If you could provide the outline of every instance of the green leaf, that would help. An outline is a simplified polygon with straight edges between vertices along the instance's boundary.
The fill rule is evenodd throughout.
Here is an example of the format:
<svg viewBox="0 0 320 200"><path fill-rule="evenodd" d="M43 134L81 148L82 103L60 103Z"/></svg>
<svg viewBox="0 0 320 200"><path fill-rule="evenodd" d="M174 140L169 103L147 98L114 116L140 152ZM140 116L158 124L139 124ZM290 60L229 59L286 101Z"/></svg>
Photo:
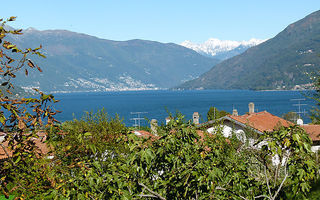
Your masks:
<svg viewBox="0 0 320 200"><path fill-rule="evenodd" d="M0 122L3 124L5 124L5 121L6 119L4 115L1 115L0 118Z"/></svg>
<svg viewBox="0 0 320 200"><path fill-rule="evenodd" d="M21 156L18 156L18 157L15 161L14 163L16 164L21 160Z"/></svg>
<svg viewBox="0 0 320 200"><path fill-rule="evenodd" d="M89 132L88 132L84 133L84 135L85 137L90 136L91 136L93 135Z"/></svg>
<svg viewBox="0 0 320 200"><path fill-rule="evenodd" d="M6 46L7 49L11 49L15 47L15 45L10 45Z"/></svg>

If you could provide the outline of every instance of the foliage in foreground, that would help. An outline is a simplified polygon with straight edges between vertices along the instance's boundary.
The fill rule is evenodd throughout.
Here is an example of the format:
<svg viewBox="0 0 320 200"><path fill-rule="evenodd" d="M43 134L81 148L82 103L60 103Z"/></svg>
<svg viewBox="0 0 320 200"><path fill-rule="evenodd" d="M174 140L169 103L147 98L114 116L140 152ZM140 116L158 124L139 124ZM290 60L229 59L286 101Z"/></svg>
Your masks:
<svg viewBox="0 0 320 200"><path fill-rule="evenodd" d="M0 131L6 133L4 140L0 143L0 147L8 158L0 161L0 192L9 198L9 193L15 193L23 194L27 190L31 194L36 194L47 190L49 183L42 172L45 170L47 161L42 159L42 155L35 143L35 139L38 138L37 132L39 128L44 126L51 127L58 121L53 117L57 112L52 106L56 101L52 95L47 95L37 90L39 97L27 98L20 98L13 94L15 87L12 82L16 77L17 71L23 70L27 77L30 71L35 70L42 71L40 67L28 58L33 55L44 57L39 51L41 47L33 49L29 48L25 49L21 49L6 39L8 35L16 37L22 34L22 30L8 30L7 23L15 20L14 16L6 20L0 19L0 81L1 85L0 90ZM12 94L10 99L9 94Z"/></svg>
<svg viewBox="0 0 320 200"><path fill-rule="evenodd" d="M166 126L159 127L156 138L137 137L124 127L119 118L111 119L103 111L96 114L88 114L81 120L76 120L63 124L60 129L64 132L51 132L49 141L54 147L55 156L47 165L46 177L49 182L47 191L25 192L24 196L32 198L81 199L139 199L144 198L167 199L276 199L299 199L304 198L316 176L316 168L310 150L310 140L304 131L296 126L280 129L273 133L267 133L256 142L261 148L255 148L238 141L236 137L226 138L221 134L211 135L199 135L191 122L185 122L182 115L177 116ZM273 163L274 157L278 157L278 163Z"/></svg>

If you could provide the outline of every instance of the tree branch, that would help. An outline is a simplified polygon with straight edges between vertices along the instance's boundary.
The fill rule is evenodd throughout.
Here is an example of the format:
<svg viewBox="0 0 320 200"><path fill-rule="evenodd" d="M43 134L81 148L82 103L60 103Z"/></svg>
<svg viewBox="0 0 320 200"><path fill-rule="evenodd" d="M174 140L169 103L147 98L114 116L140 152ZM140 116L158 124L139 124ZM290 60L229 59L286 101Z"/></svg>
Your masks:
<svg viewBox="0 0 320 200"><path fill-rule="evenodd" d="M273 197L271 198L273 199L277 198L276 197L280 191L284 183L288 176L288 174L286 170L285 171L285 176L280 185L277 191ZM285 167L286 169L286 166Z"/></svg>
<svg viewBox="0 0 320 200"><path fill-rule="evenodd" d="M136 195L140 197L151 198L158 198L160 197L153 195L149 194L143 195L145 194L139 194L141 195Z"/></svg>
<svg viewBox="0 0 320 200"><path fill-rule="evenodd" d="M269 182L266 170L266 166L264 166L264 171L266 179L268 190L270 197L272 197L271 188L270 190Z"/></svg>
<svg viewBox="0 0 320 200"><path fill-rule="evenodd" d="M218 186L214 189L218 190L227 191L239 197L244 200L248 200L248 199L240 195L239 195L228 189L220 187L221 186Z"/></svg>
<svg viewBox="0 0 320 200"><path fill-rule="evenodd" d="M270 197L266 195L260 195L253 198L255 199L262 198L266 198L270 199Z"/></svg>
<svg viewBox="0 0 320 200"><path fill-rule="evenodd" d="M152 195L148 195L148 197L152 197L153 196L153 198L158 198L162 200L167 200L159 194L153 191L145 185L142 183L137 183L141 186L144 187L147 191L151 193ZM145 195L142 196L147 197Z"/></svg>

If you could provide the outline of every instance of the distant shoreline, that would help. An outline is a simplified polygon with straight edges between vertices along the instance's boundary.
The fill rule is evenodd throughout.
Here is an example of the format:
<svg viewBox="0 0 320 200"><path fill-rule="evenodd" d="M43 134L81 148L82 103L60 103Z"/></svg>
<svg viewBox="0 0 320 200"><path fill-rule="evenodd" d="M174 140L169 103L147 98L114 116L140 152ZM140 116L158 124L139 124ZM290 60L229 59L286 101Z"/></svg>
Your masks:
<svg viewBox="0 0 320 200"><path fill-rule="evenodd" d="M177 90L167 89L161 88L163 89L151 89L131 90L119 90L99 91L48 91L44 91L44 93L49 94L73 94L88 93L92 94L107 93L117 93L136 92L150 92L157 91L161 92L162 91L181 92L204 91L202 92L210 91L231 91L229 92L236 91L245 91L264 92L283 92L288 91L301 92L314 91L310 89L298 90L276 90L278 89L270 90L260 90L240 89L209 89L195 90L197 89L189 90Z"/></svg>

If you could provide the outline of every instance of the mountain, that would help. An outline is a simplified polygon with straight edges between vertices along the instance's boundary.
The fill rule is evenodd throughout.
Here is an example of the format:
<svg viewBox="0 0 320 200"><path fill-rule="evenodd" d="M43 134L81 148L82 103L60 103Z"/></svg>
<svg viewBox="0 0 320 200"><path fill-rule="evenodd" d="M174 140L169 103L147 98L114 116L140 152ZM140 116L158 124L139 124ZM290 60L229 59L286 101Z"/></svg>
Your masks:
<svg viewBox="0 0 320 200"><path fill-rule="evenodd" d="M256 90L273 89L288 89L297 88L296 85L308 85L310 82L310 75L305 75L320 70L320 11L317 11L290 25L273 38L266 41L256 46L250 48L240 55L228 59L218 64L195 80L189 81L176 88L183 89L252 89Z"/></svg>
<svg viewBox="0 0 320 200"><path fill-rule="evenodd" d="M201 54L206 56L215 58L220 60L224 60L240 54L242 53L249 48L257 45L265 41L266 40L254 39L255 38L248 40L250 41L241 41L221 40L213 38L210 38L210 39L201 44L193 43L190 41L185 41L180 44L183 46L192 49Z"/></svg>
<svg viewBox="0 0 320 200"><path fill-rule="evenodd" d="M216 64L218 60L203 56L192 50L173 43L162 43L144 40L115 41L103 39L83 34L62 30L52 30L40 31L30 28L25 30L23 35L17 36L12 36L6 39L13 42L23 48L27 47L36 48L41 44L43 47L42 52L46 57L46 59L35 57L31 57L42 69L43 73L35 72L30 73L27 78L22 70L14 82L27 90L34 88L39 88L44 91L51 92L99 91L130 90L137 90L169 88L195 78L209 69Z"/></svg>
<svg viewBox="0 0 320 200"><path fill-rule="evenodd" d="M3 97L7 97L11 99L12 98L20 98L32 95L32 93L29 93L27 92L22 88L18 86L14 86L16 87L10 89L10 91L11 93L8 92L8 88L5 86L0 86L0 89L2 93L5 96Z"/></svg>

